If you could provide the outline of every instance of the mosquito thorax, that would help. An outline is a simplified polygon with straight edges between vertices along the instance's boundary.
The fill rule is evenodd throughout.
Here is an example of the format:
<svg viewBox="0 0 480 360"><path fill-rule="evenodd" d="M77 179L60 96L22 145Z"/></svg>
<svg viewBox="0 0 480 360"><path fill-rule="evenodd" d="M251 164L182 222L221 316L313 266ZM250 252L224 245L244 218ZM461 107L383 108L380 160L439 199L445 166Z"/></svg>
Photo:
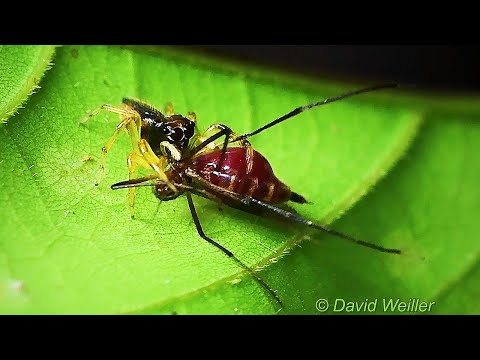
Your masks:
<svg viewBox="0 0 480 360"><path fill-rule="evenodd" d="M167 184L160 181L155 184L155 186L153 190L155 195L159 200L164 201L174 200L175 199L184 193L184 190L177 187L177 191L175 191ZM185 164L181 163L171 163L170 168L165 174L166 176L172 184L182 184L184 181L184 175Z"/></svg>
<svg viewBox="0 0 480 360"><path fill-rule="evenodd" d="M161 201L166 201L173 200L182 195L184 191L179 189L176 192L170 188L167 184L163 183L160 183L155 185L154 189L154 193L157 198Z"/></svg>

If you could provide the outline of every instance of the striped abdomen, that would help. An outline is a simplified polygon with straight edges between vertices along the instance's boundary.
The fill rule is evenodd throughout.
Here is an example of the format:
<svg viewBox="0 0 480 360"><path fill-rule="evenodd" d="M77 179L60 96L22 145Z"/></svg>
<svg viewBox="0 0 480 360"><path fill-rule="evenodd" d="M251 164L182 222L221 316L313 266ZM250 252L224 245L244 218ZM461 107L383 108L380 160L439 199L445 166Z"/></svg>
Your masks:
<svg viewBox="0 0 480 360"><path fill-rule="evenodd" d="M220 150L211 152L194 158L192 164L194 169L201 177L215 185L239 194L252 197L258 200L273 204L289 201L304 203L307 202L303 197L291 191L289 187L279 180L275 175L271 166L265 157L258 152L254 150L251 159L251 171L247 174L246 148L242 147L227 148L221 169L217 169L222 151Z"/></svg>

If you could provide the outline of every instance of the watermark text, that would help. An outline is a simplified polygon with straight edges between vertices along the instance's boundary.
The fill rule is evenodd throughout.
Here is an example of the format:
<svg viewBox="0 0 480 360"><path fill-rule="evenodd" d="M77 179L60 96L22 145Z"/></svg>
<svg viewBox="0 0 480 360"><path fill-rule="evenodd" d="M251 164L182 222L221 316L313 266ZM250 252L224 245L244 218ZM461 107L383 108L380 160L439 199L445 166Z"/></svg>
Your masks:
<svg viewBox="0 0 480 360"><path fill-rule="evenodd" d="M361 301L353 301L346 299L337 298L332 300L322 299L318 299L315 305L317 310L320 312L325 312L327 311L339 313L343 312L347 313L364 312L368 312L372 313L377 312L406 313L426 313L431 312L435 305L435 301L424 301L419 298L410 298L406 299L396 298L368 299Z"/></svg>

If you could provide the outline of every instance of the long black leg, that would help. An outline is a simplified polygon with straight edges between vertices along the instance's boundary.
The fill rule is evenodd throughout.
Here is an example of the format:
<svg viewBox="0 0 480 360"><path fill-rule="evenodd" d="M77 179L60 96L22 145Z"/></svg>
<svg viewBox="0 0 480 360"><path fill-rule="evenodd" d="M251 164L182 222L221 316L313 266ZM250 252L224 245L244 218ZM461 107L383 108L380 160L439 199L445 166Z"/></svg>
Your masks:
<svg viewBox="0 0 480 360"><path fill-rule="evenodd" d="M225 132L225 136L222 148L222 153L221 151L220 159L217 166L218 169L222 169L223 162L225 158L226 151L229 141L230 137L233 132L232 131L229 127L222 124L218 124L219 127L221 127L221 131L223 131Z"/></svg>
<svg viewBox="0 0 480 360"><path fill-rule="evenodd" d="M223 153L224 153L228 144L228 140L230 135L233 131L228 127L224 125L223 124L221 130L217 133L211 136L198 145L194 148L192 149L191 154L195 154L197 153L209 144L213 142L223 136L225 136L225 139L223 145ZM185 158L189 157L191 155L186 155L182 160Z"/></svg>
<svg viewBox="0 0 480 360"><path fill-rule="evenodd" d="M217 133L213 135L194 148L190 153L195 154L205 147L219 138L225 136L219 161L217 165L217 169L221 169L224 161L227 148L230 138L233 132L228 126L222 124L218 124L218 126L221 130ZM250 143L246 140L241 140L241 145L245 147L249 147ZM246 151L246 161L248 165L250 162L250 155L249 151ZM188 157L192 155L186 155L182 160Z"/></svg>
<svg viewBox="0 0 480 360"><path fill-rule="evenodd" d="M244 205L241 209L248 212L253 212L254 208L267 210L290 221L305 225L355 243L359 245L367 247L383 252L397 254L402 252L398 249L392 249L373 244L369 242L358 239L351 236L323 226L319 225L296 214L275 206L256 199L238 194L213 184L203 179L191 169L186 169L185 173L196 182L200 184L203 189L209 189L209 191L228 199L232 204L239 203ZM206 193L205 190L196 189L196 191Z"/></svg>
<svg viewBox="0 0 480 360"><path fill-rule="evenodd" d="M191 195L188 191L186 194L190 210L199 236L222 251L226 255L234 260L256 280L276 301L283 308L283 303L275 291L258 276L253 270L243 263L230 251L212 239L207 236L204 232L201 225L192 199Z"/></svg>
<svg viewBox="0 0 480 360"><path fill-rule="evenodd" d="M260 207L264 208L277 214L293 222L299 223L325 232L330 234L352 242L362 246L368 247L382 252L397 254L401 254L401 250L397 249L385 248L381 246L377 245L361 240L355 238L351 236L326 227L322 226L304 218L296 214L264 202L250 197L246 197L241 200L243 204L249 205L253 204Z"/></svg>
<svg viewBox="0 0 480 360"><path fill-rule="evenodd" d="M285 120L295 116L303 112L318 106L324 105L330 103L350 97L356 95L360 94L388 88L394 88L400 86L395 83L386 84L378 85L360 89L339 95L327 98L321 101L304 106L299 107L284 115L279 118L274 120L252 132L239 136L231 141L234 142L247 139L247 138L255 135Z"/></svg>

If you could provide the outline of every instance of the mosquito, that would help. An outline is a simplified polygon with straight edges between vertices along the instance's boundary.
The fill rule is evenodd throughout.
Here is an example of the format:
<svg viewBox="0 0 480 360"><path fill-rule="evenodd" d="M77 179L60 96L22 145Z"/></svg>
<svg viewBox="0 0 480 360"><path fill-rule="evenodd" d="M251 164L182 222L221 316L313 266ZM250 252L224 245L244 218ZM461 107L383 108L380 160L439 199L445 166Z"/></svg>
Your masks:
<svg viewBox="0 0 480 360"><path fill-rule="evenodd" d="M308 203L306 199L277 178L269 162L262 154L255 150L247 139L269 128L310 109L364 93L390 88L398 87L398 84L383 84L356 90L296 108L284 115L249 133L237 135L228 126L221 124L213 124L200 136L196 126L196 115L190 111L186 117L174 113L172 104L168 104L164 114L144 102L124 97L122 107L116 107L106 104L89 114L84 122L102 110L118 113L121 119L113 135L102 149L97 185L103 174L106 155L121 131L125 129L130 137L133 149L127 160L129 172L129 180L116 183L111 186L113 190L128 189L129 206L133 218L134 204L134 192L137 187L152 186L155 196L161 201L169 201L185 195L197 231L200 237L216 247L233 260L251 275L264 290L271 295L282 308L283 304L277 293L249 267L242 262L229 250L208 236L203 229L192 196L196 195L252 214L262 216L269 215L327 233L362 246L386 253L401 254L399 249L386 248L354 237L316 223L286 208L288 202L303 204ZM137 179L135 170L139 167L153 170L152 174ZM224 136L223 142L218 141Z"/></svg>

